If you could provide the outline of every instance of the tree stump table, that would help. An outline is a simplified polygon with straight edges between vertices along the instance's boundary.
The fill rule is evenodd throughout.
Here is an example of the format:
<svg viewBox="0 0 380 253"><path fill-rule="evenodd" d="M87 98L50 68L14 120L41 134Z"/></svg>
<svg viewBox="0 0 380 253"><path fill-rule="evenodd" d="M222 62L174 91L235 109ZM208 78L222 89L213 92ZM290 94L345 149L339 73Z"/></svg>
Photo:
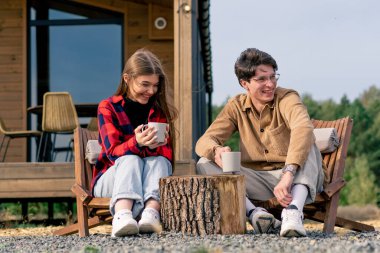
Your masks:
<svg viewBox="0 0 380 253"><path fill-rule="evenodd" d="M244 234L246 230L245 199L246 194L245 187L244 175L229 175L223 174L210 176L202 175L180 176L171 176L160 179L161 213L163 231L180 232L184 234L200 235L213 234Z"/></svg>

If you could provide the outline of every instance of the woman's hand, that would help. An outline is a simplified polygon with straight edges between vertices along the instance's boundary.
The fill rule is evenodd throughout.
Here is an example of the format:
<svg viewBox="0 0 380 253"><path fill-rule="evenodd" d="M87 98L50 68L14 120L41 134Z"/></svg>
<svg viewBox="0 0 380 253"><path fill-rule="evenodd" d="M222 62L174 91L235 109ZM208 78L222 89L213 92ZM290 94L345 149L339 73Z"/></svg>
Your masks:
<svg viewBox="0 0 380 253"><path fill-rule="evenodd" d="M221 155L224 152L231 152L231 148L227 146L223 147L217 147L215 150L215 154L214 159L216 164L221 168L223 168L222 160Z"/></svg>
<svg viewBox="0 0 380 253"><path fill-rule="evenodd" d="M285 172L282 176L279 182L275 187L274 190L274 194L277 199L277 200L281 206L286 207L289 205L292 200L291 189L294 177L291 172Z"/></svg>
<svg viewBox="0 0 380 253"><path fill-rule="evenodd" d="M158 147L159 146L166 145L168 140L169 134L168 135L169 127L170 126L167 126L165 134L165 141L162 143L157 142L157 131L154 127L148 126L144 129L144 125L139 125L135 130L136 141L140 147L146 146L150 148L150 149L154 149Z"/></svg>
<svg viewBox="0 0 380 253"><path fill-rule="evenodd" d="M157 130L152 127L148 126L144 129L144 125L140 125L133 131L135 132L136 140L138 144L140 147L147 146L149 147L150 146L157 144L157 135L156 137Z"/></svg>

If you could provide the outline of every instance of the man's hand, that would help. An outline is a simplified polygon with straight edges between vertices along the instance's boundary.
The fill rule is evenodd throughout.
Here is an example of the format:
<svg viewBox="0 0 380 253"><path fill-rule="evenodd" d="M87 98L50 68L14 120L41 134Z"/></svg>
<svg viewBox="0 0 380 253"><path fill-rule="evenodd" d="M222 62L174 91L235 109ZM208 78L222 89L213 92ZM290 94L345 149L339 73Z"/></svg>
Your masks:
<svg viewBox="0 0 380 253"><path fill-rule="evenodd" d="M223 147L219 147L215 149L215 154L214 159L216 164L221 168L223 168L222 160L221 155L224 152L231 152L231 148L227 146Z"/></svg>
<svg viewBox="0 0 380 253"><path fill-rule="evenodd" d="M291 172L285 172L282 176L278 184L275 186L274 190L274 194L281 206L286 207L289 205L292 200L292 195L290 194L293 181L294 177Z"/></svg>

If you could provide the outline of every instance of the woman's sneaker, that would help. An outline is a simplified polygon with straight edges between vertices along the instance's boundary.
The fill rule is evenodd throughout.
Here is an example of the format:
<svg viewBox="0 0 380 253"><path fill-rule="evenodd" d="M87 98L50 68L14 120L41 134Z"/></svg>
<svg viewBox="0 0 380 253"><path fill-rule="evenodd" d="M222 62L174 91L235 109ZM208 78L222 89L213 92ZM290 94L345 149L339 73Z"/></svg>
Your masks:
<svg viewBox="0 0 380 253"><path fill-rule="evenodd" d="M140 233L160 233L162 229L160 219L160 215L158 211L152 208L145 208L143 212L142 213L141 218L138 224Z"/></svg>
<svg viewBox="0 0 380 253"><path fill-rule="evenodd" d="M278 225L280 221L276 220L274 216L271 214L265 209L260 207L256 207L253 211L249 217L249 221L253 227L256 233L266 233L276 225L277 226Z"/></svg>
<svg viewBox="0 0 380 253"><path fill-rule="evenodd" d="M281 215L282 221L281 229L280 234L280 236L289 237L295 237L306 236L306 230L304 229L303 222L303 213L297 209L296 205L291 205L284 209L283 210Z"/></svg>
<svg viewBox="0 0 380 253"><path fill-rule="evenodd" d="M134 235L139 233L139 230L138 225L136 221L133 217L131 211L127 210L120 210L120 211L116 213L113 219L112 224L112 232L111 236L114 237L119 237L129 235Z"/></svg>

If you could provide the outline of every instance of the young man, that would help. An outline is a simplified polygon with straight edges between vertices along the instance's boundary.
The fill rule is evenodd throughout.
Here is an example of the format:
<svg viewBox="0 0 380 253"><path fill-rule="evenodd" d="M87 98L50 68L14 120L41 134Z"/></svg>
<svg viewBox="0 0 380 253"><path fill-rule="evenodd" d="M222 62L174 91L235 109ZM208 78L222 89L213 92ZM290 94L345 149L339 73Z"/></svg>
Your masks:
<svg viewBox="0 0 380 253"><path fill-rule="evenodd" d="M253 205L248 199L265 200L275 197L284 208L282 212L281 236L305 236L306 232L303 226L303 208L305 204L313 202L317 193L322 190L324 177L322 167L322 160L320 152L314 143L313 126L307 111L296 91L277 87L277 83L279 76L276 72L278 68L276 62L269 54L253 48L249 48L241 53L235 64L235 73L240 85L246 90L246 94L240 94L229 100L221 112L205 133L198 141L196 145L196 152L201 158L197 164L197 174L220 174L222 165L221 153L231 151L230 147L223 145L236 130L240 135L241 166L241 173L245 175L247 196L246 203L248 218L257 233L267 233L271 228L281 224L267 210Z"/></svg>

